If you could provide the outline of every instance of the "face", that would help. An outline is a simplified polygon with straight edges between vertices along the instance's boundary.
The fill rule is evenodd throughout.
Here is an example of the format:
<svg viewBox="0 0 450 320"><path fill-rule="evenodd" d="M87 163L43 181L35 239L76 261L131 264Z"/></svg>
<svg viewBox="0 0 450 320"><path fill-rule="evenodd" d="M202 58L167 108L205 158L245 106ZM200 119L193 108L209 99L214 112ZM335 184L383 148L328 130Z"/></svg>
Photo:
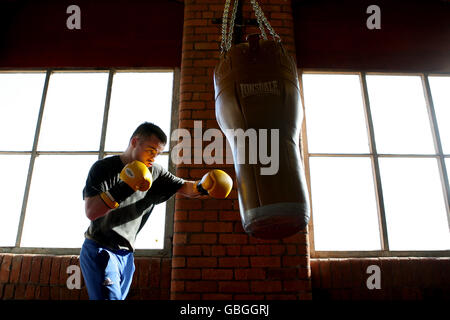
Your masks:
<svg viewBox="0 0 450 320"><path fill-rule="evenodd" d="M137 160L143 162L147 167L151 167L157 156L163 151L165 146L155 135L151 135L150 137L146 138L140 137L136 137L132 138L131 142L132 150L132 160Z"/></svg>

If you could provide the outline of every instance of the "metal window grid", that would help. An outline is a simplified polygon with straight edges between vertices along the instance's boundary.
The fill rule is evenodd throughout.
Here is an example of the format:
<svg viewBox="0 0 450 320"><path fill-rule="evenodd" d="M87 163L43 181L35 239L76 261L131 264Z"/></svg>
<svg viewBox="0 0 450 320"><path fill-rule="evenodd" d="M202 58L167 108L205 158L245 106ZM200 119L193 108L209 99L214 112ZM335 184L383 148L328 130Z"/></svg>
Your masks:
<svg viewBox="0 0 450 320"><path fill-rule="evenodd" d="M179 94L180 72L180 68L170 69L151 69L147 68L129 69L98 69L80 68L70 69L62 68L60 69L31 69L26 71L18 70L0 70L3 73L19 73L42 72L46 73L34 138L32 149L31 151L0 151L0 155L30 155L30 159L27 176L15 245L14 247L0 247L0 253L13 253L22 254L26 253L39 254L71 255L79 253L80 248L51 248L29 247L21 247L21 242L32 176L36 157L40 155L97 155L101 159L108 155L117 155L123 151L105 151L105 141L107 129L112 87L114 76L117 72L173 72L172 104L171 132L178 127L178 114ZM54 72L109 72L108 78L100 140L98 150L84 151L38 151L37 149L45 105L49 85L50 77ZM163 249L136 249L135 256L151 256L166 257L171 256L172 252L173 220L174 202L174 197L166 202L165 230L164 243ZM170 151L161 152L161 155L169 155L169 171L174 172L175 167L170 160ZM170 150L174 142L170 141Z"/></svg>
<svg viewBox="0 0 450 320"><path fill-rule="evenodd" d="M450 74L428 73L389 73L342 71L337 72L332 70L308 70L304 69L298 71L301 77L305 74L350 74L359 76L367 131L369 142L369 147L370 153L365 154L313 153L308 153L307 129L306 131L307 123L306 115L302 128L302 137L301 141L303 158L304 158L307 183L311 202L311 180L309 167L309 157L368 157L371 159L377 205L380 234L381 250L365 251L316 251L314 245L314 232L313 213L312 211L309 227L309 236L311 257L315 258L348 257L390 257L397 256L401 257L414 256L429 256L433 257L444 256L450 256L450 250L408 251L394 251L390 250L389 245L385 210L379 163L379 158L435 158L438 162L439 171L442 189L444 196L447 214L447 219L450 233L450 195L449 180L445 160L446 158L450 158L450 154L444 154L442 147L439 130L428 78L430 76L450 76ZM366 76L371 74L386 75L415 75L421 77L428 115L431 126L435 150L435 154L379 154L377 150L367 86ZM302 82L300 80L301 92L304 92ZM302 96L303 108L305 108L305 103Z"/></svg>

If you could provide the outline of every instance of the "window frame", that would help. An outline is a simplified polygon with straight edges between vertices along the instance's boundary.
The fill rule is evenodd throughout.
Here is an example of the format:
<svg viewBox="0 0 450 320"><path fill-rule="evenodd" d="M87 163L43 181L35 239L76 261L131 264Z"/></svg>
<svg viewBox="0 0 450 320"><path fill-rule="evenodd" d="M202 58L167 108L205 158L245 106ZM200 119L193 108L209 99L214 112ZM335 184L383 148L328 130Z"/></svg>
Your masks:
<svg viewBox="0 0 450 320"><path fill-rule="evenodd" d="M0 246L0 253L25 254L77 255L79 254L81 247L81 242L79 248L21 247L21 241L34 166L36 157L40 155L98 155L98 159L113 155L118 155L124 151L105 151L105 145L110 103L111 99L112 86L114 75L119 72L173 72L173 78L172 95L170 133L178 127L178 111L180 87L180 68L44 68L34 68L25 70L15 69L0 69L0 73L45 73L45 77L32 148L31 151L0 151L0 155L30 155L28 171L23 195L20 215L16 237L15 246ZM85 73L94 72L108 72L108 79L104 107L99 149L94 151L37 151L38 143L50 78L53 73L69 73L72 72ZM175 197L173 197L166 202L164 245L162 249L135 249L135 256L144 256L159 257L163 258L172 256L173 221L175 206ZM165 151L160 154L168 156L168 168L171 173L175 173L176 167L171 160L171 150L175 142L171 140L169 135L169 151Z"/></svg>
<svg viewBox="0 0 450 320"><path fill-rule="evenodd" d="M313 208L311 208L310 221L308 225L308 234L310 246L310 258L389 257L450 257L450 250L410 251L412 250L390 251L389 246L386 218L380 172L378 159L384 157L407 158L433 158L437 160L442 190L444 197L447 214L447 220L450 233L450 194L449 179L445 162L450 155L443 152L435 110L429 82L429 76L446 76L450 77L450 73L384 72L346 70L311 69L298 69L303 112L304 116L301 133L301 151L304 164L310 203L312 204L310 167L309 162L310 157L366 157L371 159L377 208L381 246L381 250L361 251L329 251L315 250L314 239L314 225ZM308 146L306 109L303 92L303 74L345 74L358 75L360 83L369 147L369 153L359 154L317 153L309 153ZM403 76L420 76L434 145L435 154L381 154L377 152L366 77L368 75Z"/></svg>

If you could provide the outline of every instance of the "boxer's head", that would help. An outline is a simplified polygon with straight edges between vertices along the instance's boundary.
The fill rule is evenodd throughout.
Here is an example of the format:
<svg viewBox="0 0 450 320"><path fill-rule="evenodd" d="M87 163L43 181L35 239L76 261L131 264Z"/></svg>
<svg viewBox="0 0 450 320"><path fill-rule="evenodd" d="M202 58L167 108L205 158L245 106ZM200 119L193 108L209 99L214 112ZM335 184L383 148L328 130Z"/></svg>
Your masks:
<svg viewBox="0 0 450 320"><path fill-rule="evenodd" d="M167 142L167 137L161 128L152 123L146 122L137 127L137 128L131 136L128 148L126 152L129 156L129 161L139 160L144 163L148 168L152 165L156 157L163 151L165 146Z"/></svg>

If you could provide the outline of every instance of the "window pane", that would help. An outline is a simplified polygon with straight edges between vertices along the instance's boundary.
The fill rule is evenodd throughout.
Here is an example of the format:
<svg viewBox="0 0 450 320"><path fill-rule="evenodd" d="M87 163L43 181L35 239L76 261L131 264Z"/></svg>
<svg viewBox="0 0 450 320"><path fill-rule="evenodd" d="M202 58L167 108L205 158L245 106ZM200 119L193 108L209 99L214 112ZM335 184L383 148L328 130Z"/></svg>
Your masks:
<svg viewBox="0 0 450 320"><path fill-rule="evenodd" d="M89 225L89 221L85 214L82 193L90 167L99 157L91 156L55 155L57 156L40 156L36 159L25 220L21 246L26 247L65 247L80 248L84 239L84 233Z"/></svg>
<svg viewBox="0 0 450 320"><path fill-rule="evenodd" d="M397 76L367 75L367 83L370 103L374 127L375 136L378 153L385 154L431 154L435 153L429 120L421 79L419 76Z"/></svg>
<svg viewBox="0 0 450 320"><path fill-rule="evenodd" d="M99 150L101 129L104 109L108 76L108 73L53 73L50 79L38 147L39 150L70 151L78 151L82 150L91 151Z"/></svg>
<svg viewBox="0 0 450 320"><path fill-rule="evenodd" d="M142 229L139 233L136 239L135 248L138 249L163 249L164 247L165 226L166 208L166 202L165 202L158 205L156 205L148 220ZM155 160L155 162L162 165L166 169L168 169L168 163L169 155L159 155Z"/></svg>
<svg viewBox="0 0 450 320"><path fill-rule="evenodd" d="M442 187L436 159L412 159L380 158L380 168L384 198L390 250L439 250L450 249L450 236Z"/></svg>
<svg viewBox="0 0 450 320"><path fill-rule="evenodd" d="M377 250L381 248L380 241L377 210L371 163L370 158L322 158L310 157L312 206L314 229L314 240L315 250L321 251L358 250Z"/></svg>
<svg viewBox="0 0 450 320"><path fill-rule="evenodd" d="M39 110L42 97L45 78L45 73L21 73L17 74L11 73L0 74L0 150L11 151L31 151L33 144Z"/></svg>
<svg viewBox="0 0 450 320"><path fill-rule="evenodd" d="M2 208L0 211L0 217L1 221L0 226L0 246L14 246L15 244L18 228L18 224L20 217L25 186L29 166L30 156L28 155L0 155L0 193L2 201Z"/></svg>
<svg viewBox="0 0 450 320"><path fill-rule="evenodd" d="M121 72L114 75L111 98L109 116L106 139L105 150L110 151L122 151L127 148L131 135L138 126L145 121L152 122L161 127L168 137L168 141L170 141L170 125L172 110L172 92L173 72L163 72L159 73L155 72L129 73ZM166 143L166 149L167 151L170 143Z"/></svg>
<svg viewBox="0 0 450 320"><path fill-rule="evenodd" d="M437 77L433 76L429 78L432 97L436 114L439 130L442 145L444 153L450 154L450 77Z"/></svg>
<svg viewBox="0 0 450 320"><path fill-rule="evenodd" d="M363 103L361 93L359 76L355 75L308 74L303 74L303 80L308 138L308 148L310 153L368 153L369 151L366 126Z"/></svg>

